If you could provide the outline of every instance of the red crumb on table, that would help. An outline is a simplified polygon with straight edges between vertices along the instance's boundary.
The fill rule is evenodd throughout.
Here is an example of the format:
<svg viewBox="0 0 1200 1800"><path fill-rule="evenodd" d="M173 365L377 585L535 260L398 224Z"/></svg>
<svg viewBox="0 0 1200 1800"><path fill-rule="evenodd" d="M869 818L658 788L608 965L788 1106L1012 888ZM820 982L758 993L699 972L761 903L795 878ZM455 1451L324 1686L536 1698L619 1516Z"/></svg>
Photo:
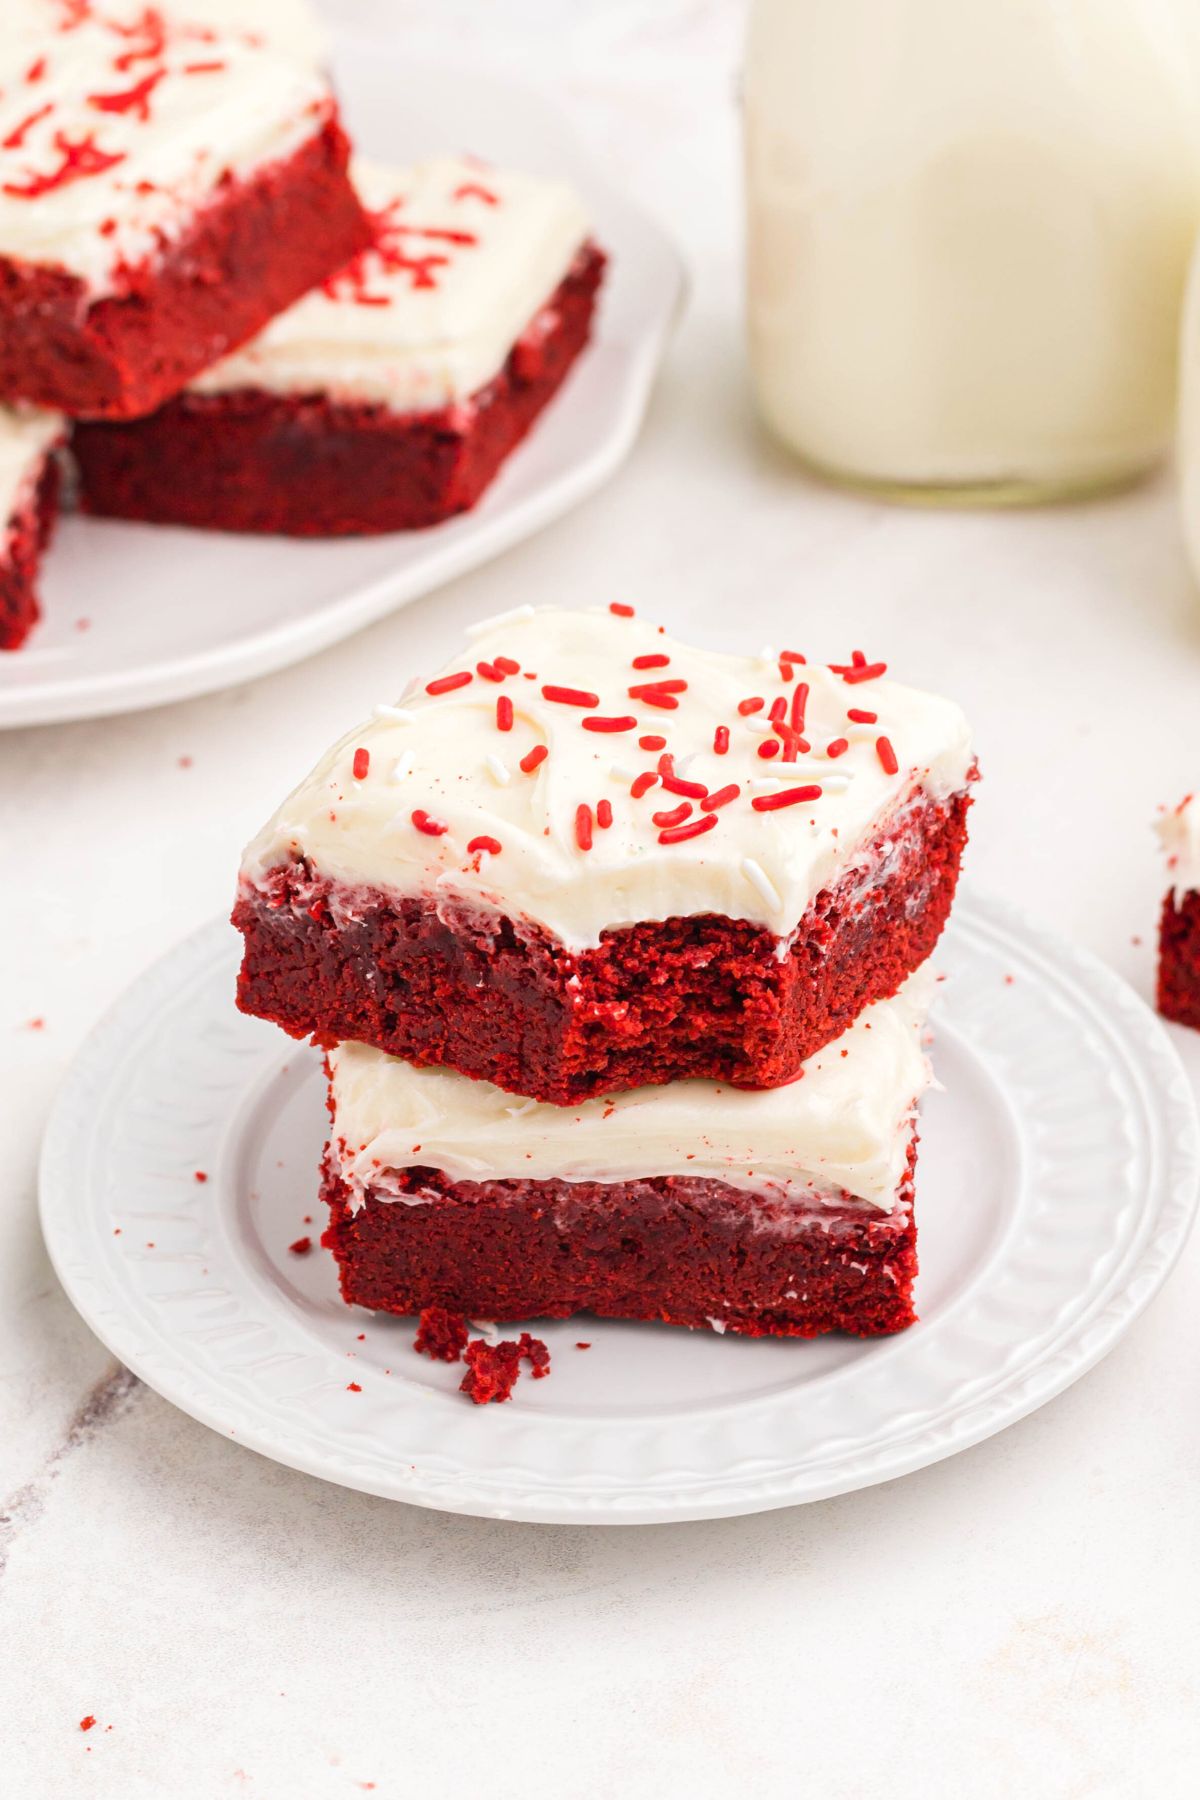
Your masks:
<svg viewBox="0 0 1200 1800"><path fill-rule="evenodd" d="M356 1382L351 1382L347 1384L347 1391L355 1393L361 1393L362 1391L361 1385Z"/></svg>
<svg viewBox="0 0 1200 1800"><path fill-rule="evenodd" d="M194 1180L198 1183L204 1184L208 1180L208 1176L206 1172L202 1170L196 1170L194 1173Z"/></svg>
<svg viewBox="0 0 1200 1800"><path fill-rule="evenodd" d="M297 1256L306 1256L312 1251L312 1240L310 1236L305 1235L292 1242L288 1247L290 1254Z"/></svg>
<svg viewBox="0 0 1200 1800"><path fill-rule="evenodd" d="M518 1342L518 1349L521 1357L529 1362L534 1379L542 1379L550 1374L550 1353L544 1341L533 1337L527 1332L523 1332Z"/></svg>
<svg viewBox="0 0 1200 1800"><path fill-rule="evenodd" d="M89 1714L81 1718L79 1722L79 1729L83 1732L90 1731L95 1725L97 1721L95 1715Z"/></svg>
<svg viewBox="0 0 1200 1800"><path fill-rule="evenodd" d="M491 1347L482 1338L468 1342L464 1357L468 1367L459 1388L476 1404L499 1403L509 1399L520 1372L520 1350L517 1342L505 1341Z"/></svg>
<svg viewBox="0 0 1200 1800"><path fill-rule="evenodd" d="M26 1022L25 1029L33 1031L41 1031L45 1029L45 1019L41 1015L30 1019Z"/></svg>
<svg viewBox="0 0 1200 1800"><path fill-rule="evenodd" d="M469 1335L464 1317L434 1305L422 1310L413 1344L414 1351L448 1363L458 1361L467 1347Z"/></svg>
<svg viewBox="0 0 1200 1800"><path fill-rule="evenodd" d="M574 1347L580 1350L587 1350L592 1347L590 1341L577 1341Z"/></svg>

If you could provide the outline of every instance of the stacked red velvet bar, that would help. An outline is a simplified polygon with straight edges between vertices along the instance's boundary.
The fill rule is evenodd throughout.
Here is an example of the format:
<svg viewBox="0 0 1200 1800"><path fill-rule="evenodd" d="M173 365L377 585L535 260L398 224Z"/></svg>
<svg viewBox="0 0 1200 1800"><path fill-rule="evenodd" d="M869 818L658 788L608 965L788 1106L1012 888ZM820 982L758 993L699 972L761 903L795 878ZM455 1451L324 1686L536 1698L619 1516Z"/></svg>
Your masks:
<svg viewBox="0 0 1200 1800"><path fill-rule="evenodd" d="M234 920L246 938L239 1004L331 1049L333 1126L324 1186L346 1299L404 1313L432 1305L498 1318L591 1311L758 1333L895 1330L912 1319L914 1105L926 1078L919 1041L928 983L915 978L937 941L953 897L975 763L958 707L887 681L885 666L858 652L828 667L788 650L738 657L688 649L619 605L600 613L524 610L482 627L469 653L376 712L323 759L247 850Z"/></svg>
<svg viewBox="0 0 1200 1800"><path fill-rule="evenodd" d="M0 399L79 418L130 419L153 410L367 245L372 229L347 175L348 146L327 81L301 60L241 29L193 23L179 7L132 9L116 0L66 6L45 0L22 9L0 41ZM4 647L15 647L36 614L31 584L53 511L53 481L48 479L8 524Z"/></svg>

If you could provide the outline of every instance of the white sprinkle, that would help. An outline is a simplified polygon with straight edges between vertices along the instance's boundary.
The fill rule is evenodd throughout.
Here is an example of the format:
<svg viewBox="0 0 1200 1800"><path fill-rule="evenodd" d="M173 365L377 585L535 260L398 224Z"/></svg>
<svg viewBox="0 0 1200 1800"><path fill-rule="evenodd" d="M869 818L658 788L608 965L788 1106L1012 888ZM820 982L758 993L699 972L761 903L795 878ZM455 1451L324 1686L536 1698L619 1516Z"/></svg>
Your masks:
<svg viewBox="0 0 1200 1800"><path fill-rule="evenodd" d="M514 622L520 622L533 618L535 610L532 605L526 604L497 615L493 615L467 627L466 635L471 638L477 637L497 627Z"/></svg>
<svg viewBox="0 0 1200 1800"><path fill-rule="evenodd" d="M821 774L821 784L826 792L833 793L842 793L847 790L854 777L852 772L840 772L834 773L826 772Z"/></svg>
<svg viewBox="0 0 1200 1800"><path fill-rule="evenodd" d="M374 705L373 716L407 724L413 722L415 716L412 711L400 706L384 703Z"/></svg>
<svg viewBox="0 0 1200 1800"><path fill-rule="evenodd" d="M631 783L636 777L637 772L619 763L613 763L610 767L610 775L613 779L625 783Z"/></svg>
<svg viewBox="0 0 1200 1800"><path fill-rule="evenodd" d="M777 653L773 647L768 644L763 646L759 654L761 660L766 662L775 663L778 661Z"/></svg>
<svg viewBox="0 0 1200 1800"><path fill-rule="evenodd" d="M517 1119L527 1116L530 1112L536 1109L539 1103L536 1099L531 1099L518 1107L506 1107L506 1112L509 1117Z"/></svg>
<svg viewBox="0 0 1200 1800"><path fill-rule="evenodd" d="M688 769L695 761L699 753L698 751L691 751L675 761L675 770L677 775L685 776Z"/></svg>
<svg viewBox="0 0 1200 1800"><path fill-rule="evenodd" d="M712 1330L719 1335L723 1335L726 1330L726 1324L724 1321L709 1317L708 1322Z"/></svg>
<svg viewBox="0 0 1200 1800"><path fill-rule="evenodd" d="M782 778L775 776L756 776L750 778L749 784L753 789L768 791L776 790L784 785Z"/></svg>
<svg viewBox="0 0 1200 1800"><path fill-rule="evenodd" d="M765 714L748 715L744 720L745 725L751 732L761 735L773 734L775 727L774 722Z"/></svg>
<svg viewBox="0 0 1200 1800"><path fill-rule="evenodd" d="M472 1331L484 1339L487 1344L492 1345L500 1341L501 1335L498 1327L494 1322L471 1319L467 1321Z"/></svg>
<svg viewBox="0 0 1200 1800"><path fill-rule="evenodd" d="M397 760L392 769L390 778L394 782L401 782L411 773L415 765L415 758L412 751L405 751Z"/></svg>
<svg viewBox="0 0 1200 1800"><path fill-rule="evenodd" d="M511 778L511 774L508 768L498 756L489 752L485 758L486 766L496 784L503 787L509 785Z"/></svg>
<svg viewBox="0 0 1200 1800"><path fill-rule="evenodd" d="M741 867L744 874L768 905L778 910L782 904L781 897L760 864L753 858L746 857L742 859Z"/></svg>

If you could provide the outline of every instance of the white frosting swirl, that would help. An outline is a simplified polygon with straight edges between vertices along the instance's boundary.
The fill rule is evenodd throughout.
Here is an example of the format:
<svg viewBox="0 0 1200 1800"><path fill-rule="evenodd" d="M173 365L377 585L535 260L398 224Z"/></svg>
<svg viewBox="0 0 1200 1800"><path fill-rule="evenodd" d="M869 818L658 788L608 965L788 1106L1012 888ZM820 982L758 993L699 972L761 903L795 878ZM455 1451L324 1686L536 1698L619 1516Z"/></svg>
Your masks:
<svg viewBox="0 0 1200 1800"><path fill-rule="evenodd" d="M0 406L0 549L2 549L7 530L30 496L51 450L64 435L64 421L58 414L38 409Z"/></svg>
<svg viewBox="0 0 1200 1800"><path fill-rule="evenodd" d="M1192 891L1200 891L1200 806L1193 795L1188 795L1177 807L1164 813L1156 822L1156 830L1166 857L1168 869L1175 892L1180 895Z"/></svg>
<svg viewBox="0 0 1200 1800"><path fill-rule="evenodd" d="M21 14L0 45L0 258L64 269L83 279L96 296L119 288L119 267L139 263L185 231L225 177L244 178L269 163L286 158L323 126L333 104L326 82L301 59L254 37L249 27L235 31L168 18L163 29L128 24L126 14L98 6L64 28L48 30L30 10Z"/></svg>
<svg viewBox="0 0 1200 1800"><path fill-rule="evenodd" d="M281 393L326 393L335 399L385 404L395 411L424 411L467 400L498 373L510 351L562 280L586 236L588 219L579 198L563 184L445 156L407 169L385 169L357 161L353 173L360 198L379 221L380 248L365 251L346 273L311 292L275 319L255 338L194 380L193 391L210 393L249 388Z"/></svg>
<svg viewBox="0 0 1200 1800"><path fill-rule="evenodd" d="M867 843L919 792L940 800L963 789L974 762L966 720L954 703L877 678L849 681L830 667L803 664L785 681L775 655L733 656L682 646L642 620L599 611L527 610L480 626L469 651L446 667L448 676L471 672L464 685L430 694L426 681L413 683L399 709L383 707L330 751L247 848L243 875L254 884L273 867L306 855L317 872L347 886L369 885L399 896L430 894L440 903L462 900L541 924L572 949L597 944L604 929L679 916L715 914L759 923L786 940L820 890L860 863ZM759 757L771 704L787 703L799 682L808 687L804 750L793 764ZM735 784L738 796L714 811L658 782L634 799L630 788L639 772L656 770L661 752L638 747L646 734L664 738L678 778L714 793ZM684 826L715 818L699 835L674 841L655 815L671 818L685 806ZM685 684L666 708L629 691L656 681ZM769 794L819 785L819 798L762 811ZM596 702L583 707L546 698L546 685L581 689ZM499 658L519 663L521 672L496 683L477 671ZM593 717L637 720L635 730L609 733L585 727ZM579 846L579 805L591 808L591 849ZM412 822L415 811L449 827L430 836ZM889 774L877 746L883 736L894 749L898 767ZM512 729L498 730L498 700L513 704ZM499 855L469 849L481 836L501 844ZM529 773L519 763L544 747L549 754ZM730 733L727 753L713 750L718 726ZM876 723L852 723L851 709L877 713ZM634 669L634 658L670 659L661 667ZM753 696L764 703L754 713L739 713L739 703ZM353 773L359 750L370 763L364 778ZM611 826L601 825L601 801L611 807Z"/></svg>
<svg viewBox="0 0 1200 1800"><path fill-rule="evenodd" d="M453 1181L512 1179L618 1182L661 1175L713 1178L743 1189L771 1191L797 1203L821 1204L848 1195L890 1212L905 1171L914 1107L931 1078L921 1040L935 981L928 964L911 977L894 999L869 1007L841 1037L804 1063L802 1077L785 1087L751 1092L708 1081L684 1081L589 1100L571 1108L518 1099L486 1082L441 1069L421 1069L359 1044L343 1044L331 1053L334 1132L343 1177L359 1200L368 1188L388 1198L387 1173L419 1165L440 1169Z"/></svg>

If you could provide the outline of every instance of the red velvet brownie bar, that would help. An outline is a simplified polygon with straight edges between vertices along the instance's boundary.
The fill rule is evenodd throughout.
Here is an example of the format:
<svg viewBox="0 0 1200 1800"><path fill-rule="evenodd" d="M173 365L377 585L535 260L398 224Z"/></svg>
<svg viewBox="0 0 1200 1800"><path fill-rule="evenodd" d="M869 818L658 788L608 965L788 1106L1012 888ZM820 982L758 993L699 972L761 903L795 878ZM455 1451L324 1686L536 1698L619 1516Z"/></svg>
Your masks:
<svg viewBox="0 0 1200 1800"><path fill-rule="evenodd" d="M246 852L234 920L246 937L238 1004L299 1036L362 1041L420 1064L449 1066L515 1092L563 1104L608 1091L699 1076L745 1086L773 1086L795 1078L804 1059L848 1027L864 1006L894 993L937 942L954 893L974 764L966 722L952 703L899 686L857 651L844 665L807 666L795 651L740 658L686 648L617 607L609 612L522 611L479 628L472 650L346 737L296 790Z"/></svg>
<svg viewBox="0 0 1200 1800"><path fill-rule="evenodd" d="M0 650L14 650L23 642L39 615L36 586L40 557L49 540L57 510L58 467L54 452L64 436L64 421L56 415L41 411L25 411L0 406Z"/></svg>
<svg viewBox="0 0 1200 1800"><path fill-rule="evenodd" d="M1200 1029L1200 805L1192 794L1158 821L1158 830L1166 855L1172 884L1163 901L1160 924L1157 1000L1159 1012L1172 1021Z"/></svg>
<svg viewBox="0 0 1200 1800"><path fill-rule="evenodd" d="M308 536L337 536L430 526L473 505L556 390L587 340L605 258L587 239L587 220L577 197L562 184L442 158L403 171L357 165L354 179L374 222L374 245L147 420L82 427L74 440L84 508L101 514L211 528Z"/></svg>
<svg viewBox="0 0 1200 1800"><path fill-rule="evenodd" d="M762 1335L812 1337L835 1329L865 1336L897 1331L913 1321L915 1104L929 1077L920 1039L933 979L922 970L894 998L871 1007L840 1042L815 1056L792 1087L751 1093L708 1082L684 1082L562 1108L514 1101L498 1088L444 1071L422 1070L359 1045L344 1045L330 1054L332 1125L323 1188L331 1219L323 1240L338 1261L344 1299L376 1310L412 1314L432 1305L472 1317L507 1320L589 1313Z"/></svg>
<svg viewBox="0 0 1200 1800"><path fill-rule="evenodd" d="M231 30L191 25L147 7L132 23L125 11L84 4L67 10L58 29L33 30L25 15L0 44L0 393L85 416L126 418L150 411L355 254L369 239L369 225L347 175L348 148L327 83L297 58Z"/></svg>

